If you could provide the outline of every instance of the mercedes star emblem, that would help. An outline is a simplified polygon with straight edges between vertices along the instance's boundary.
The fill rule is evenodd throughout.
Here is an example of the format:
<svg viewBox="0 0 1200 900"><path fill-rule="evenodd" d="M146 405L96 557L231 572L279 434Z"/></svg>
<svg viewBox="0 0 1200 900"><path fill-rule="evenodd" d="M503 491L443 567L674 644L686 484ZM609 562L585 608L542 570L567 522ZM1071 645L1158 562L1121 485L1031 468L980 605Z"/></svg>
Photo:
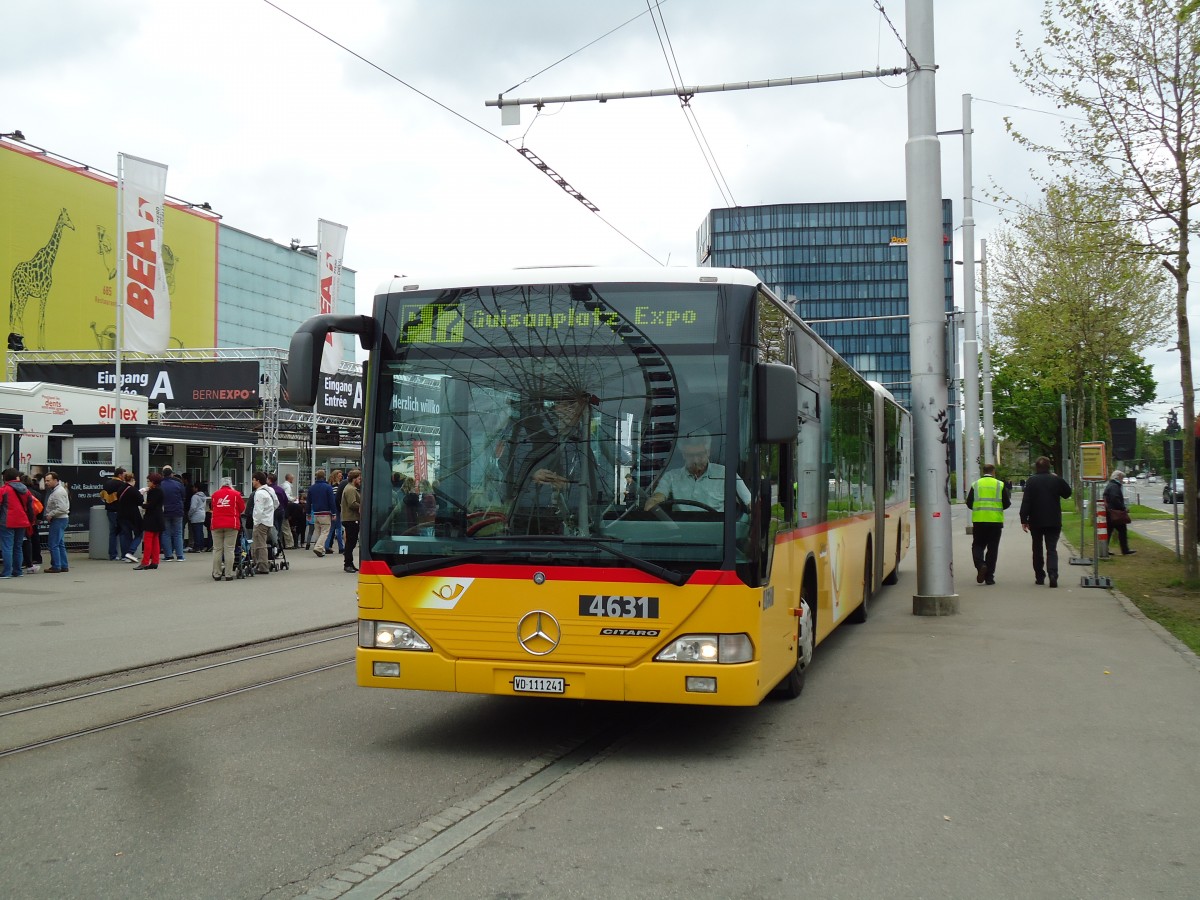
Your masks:
<svg viewBox="0 0 1200 900"><path fill-rule="evenodd" d="M558 622L550 613L540 610L535 610L522 617L518 624L517 633L518 640L524 650L533 655L540 656L549 654L557 647L561 639L561 628Z"/></svg>

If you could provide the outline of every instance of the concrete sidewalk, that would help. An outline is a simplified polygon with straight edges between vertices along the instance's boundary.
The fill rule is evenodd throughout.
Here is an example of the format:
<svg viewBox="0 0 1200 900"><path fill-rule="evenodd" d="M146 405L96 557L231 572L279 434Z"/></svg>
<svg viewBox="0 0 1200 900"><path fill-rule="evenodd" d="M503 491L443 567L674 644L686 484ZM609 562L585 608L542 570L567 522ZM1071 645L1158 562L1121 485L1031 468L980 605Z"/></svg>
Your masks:
<svg viewBox="0 0 1200 900"><path fill-rule="evenodd" d="M694 897L1003 899L1197 897L1196 845L1200 827L1200 675L1196 658L1112 591L1079 587L1079 567L1062 566L1058 588L1034 585L1030 537L1021 530L1016 509L1008 511L994 587L976 583L970 555L969 512L961 506L952 511L952 549L960 607L956 616L913 616L911 596L917 592L915 552L903 563L898 584L881 590L864 625L844 625L818 647L803 696L792 704L770 701L753 711L654 707L641 714L641 727L594 766L571 774L494 837L463 841L472 850L412 892L414 900L493 896L544 898L603 896L690 900ZM372 854L351 869L373 872L381 857ZM442 828L437 818L414 833ZM376 896L361 885L348 895Z"/></svg>
<svg viewBox="0 0 1200 900"><path fill-rule="evenodd" d="M1063 534L1059 543L1059 586L1053 589L1035 583L1032 562L1032 537L1022 530L1018 516L1019 502L1014 500L1013 506L1005 512L1005 528L1000 547L995 586L976 584L971 549L972 536L966 533L972 511L961 505L952 506L953 544L956 590L960 596L960 607L970 599L984 599L995 591L1007 598L1040 605L1028 608L1030 612L1041 611L1045 600L1071 594L1071 600L1101 600L1126 614L1200 673L1200 658L1157 623L1145 616L1134 603L1115 589L1082 586L1083 577L1093 575L1094 565L1069 565L1072 557L1092 558L1093 548L1090 537L1081 554L1077 547L1079 535ZM1173 520L1146 520L1130 524L1130 530L1145 538L1174 550ZM1121 560L1120 553L1106 560L1102 559L1098 574L1111 576L1117 573ZM911 565L914 555L911 549L907 565Z"/></svg>
<svg viewBox="0 0 1200 900"><path fill-rule="evenodd" d="M157 570L134 571L134 564L88 559L85 553L70 553L70 571L65 574L38 573L0 582L0 694L357 619L356 577L343 572L343 558L335 553L319 559L310 551L288 550L289 570L232 582L216 582L211 579L212 554L189 554L183 562L163 562Z"/></svg>

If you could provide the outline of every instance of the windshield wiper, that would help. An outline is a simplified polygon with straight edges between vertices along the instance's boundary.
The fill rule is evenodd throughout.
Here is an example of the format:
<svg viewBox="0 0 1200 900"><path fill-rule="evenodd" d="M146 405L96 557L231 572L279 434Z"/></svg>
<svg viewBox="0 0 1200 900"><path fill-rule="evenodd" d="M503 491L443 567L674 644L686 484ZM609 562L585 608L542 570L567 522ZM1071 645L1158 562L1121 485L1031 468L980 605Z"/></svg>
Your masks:
<svg viewBox="0 0 1200 900"><path fill-rule="evenodd" d="M646 573L680 587L686 582L689 576L677 571L666 568L624 552L613 545L623 541L618 538L559 535L529 535L521 538L522 541L569 543L584 543L607 552ZM477 540L489 540L500 538L477 538ZM505 536L501 539L511 540L513 536Z"/></svg>
<svg viewBox="0 0 1200 900"><path fill-rule="evenodd" d="M501 554L493 553L475 553L452 557L439 557L421 560L410 563L398 564L391 567L390 571L393 576L400 577L433 569L492 560L499 558Z"/></svg>

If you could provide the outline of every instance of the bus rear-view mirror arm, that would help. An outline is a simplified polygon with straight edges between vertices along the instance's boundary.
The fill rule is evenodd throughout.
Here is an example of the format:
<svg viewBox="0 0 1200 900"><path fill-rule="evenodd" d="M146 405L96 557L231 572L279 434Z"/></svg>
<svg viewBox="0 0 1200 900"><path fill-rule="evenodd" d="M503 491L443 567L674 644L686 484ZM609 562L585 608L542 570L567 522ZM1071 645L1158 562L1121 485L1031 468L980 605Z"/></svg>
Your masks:
<svg viewBox="0 0 1200 900"><path fill-rule="evenodd" d="M298 328L290 341L288 364L288 383L289 403L296 408L313 407L316 401L321 360L326 337L331 333L357 334L363 349L370 350L374 345L377 323L372 316L324 314L311 317Z"/></svg>

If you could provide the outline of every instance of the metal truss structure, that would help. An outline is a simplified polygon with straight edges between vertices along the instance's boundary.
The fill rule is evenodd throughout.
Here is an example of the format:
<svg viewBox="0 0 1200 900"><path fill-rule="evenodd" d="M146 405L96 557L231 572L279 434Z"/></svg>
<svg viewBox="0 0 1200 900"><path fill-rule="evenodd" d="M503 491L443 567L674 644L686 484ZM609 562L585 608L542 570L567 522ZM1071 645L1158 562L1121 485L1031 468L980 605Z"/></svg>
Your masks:
<svg viewBox="0 0 1200 900"><path fill-rule="evenodd" d="M182 348L167 350L160 354L122 353L122 361L142 363L256 361L259 365L259 394L261 402L259 409L205 408L149 409L149 419L160 423L214 425L242 428L260 435L256 451L261 455L264 469L271 472L278 469L280 439L296 443L301 451L311 451L314 427L336 428L358 435L360 447L362 423L359 418L301 411L282 406L280 400L281 377L288 351L277 348ZM115 366L116 354L111 350L9 350L8 355L8 381L17 381L17 368L20 362L55 364L84 363ZM357 375L361 372L356 364L342 362L338 374ZM308 453L301 453L301 459L307 459Z"/></svg>

